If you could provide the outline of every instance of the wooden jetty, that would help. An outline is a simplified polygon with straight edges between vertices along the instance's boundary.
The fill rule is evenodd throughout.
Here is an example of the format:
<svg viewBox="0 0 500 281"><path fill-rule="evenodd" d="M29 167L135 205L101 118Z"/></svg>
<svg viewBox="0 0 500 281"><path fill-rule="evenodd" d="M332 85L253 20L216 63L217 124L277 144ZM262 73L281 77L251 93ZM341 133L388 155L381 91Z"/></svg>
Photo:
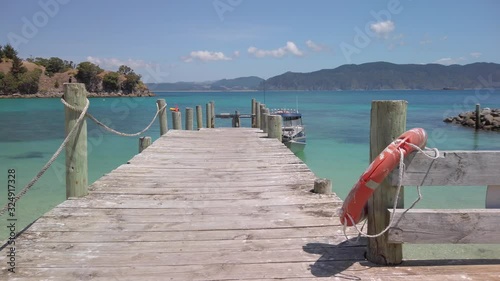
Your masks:
<svg viewBox="0 0 500 281"><path fill-rule="evenodd" d="M329 190L328 181L317 179L307 166L280 142L257 128L216 128L193 130L166 130L166 120L160 122L162 136L149 146L150 138L140 138L140 154L103 177L81 192L81 197L70 198L42 216L15 239L15 273L10 271L10 244L0 248L0 280L289 280L304 281L319 277L336 280L500 280L500 259L486 260L402 260L401 243L408 240L426 243L440 241L455 243L465 240L451 234L449 239L411 235L421 230L394 229L379 238L346 240L337 212L343 202ZM387 195L376 195L368 206L368 233L387 226ZM467 223L468 216L458 212L440 229L453 228L460 234L461 228L452 223ZM386 106L406 109L405 102L375 104L372 115L388 116L380 110ZM497 226L475 233L495 240L491 233L498 233ZM215 114L213 103L207 107L210 111L207 126L212 127ZM423 216L416 218L410 215L413 221L403 222L406 227L421 223ZM383 126L384 130L395 132L405 123L397 122L397 126ZM493 186L499 177L493 177L481 183ZM480 215L491 219L493 212L474 212ZM420 177L421 166L409 172ZM384 147L387 140L380 139L375 147ZM379 266L379 260L397 266ZM351 237L357 237L350 227L346 233ZM69 182L79 179L68 172ZM311 190L321 190L329 194L317 194ZM389 188L376 190L381 193L391 189L388 181ZM435 216L451 216L445 211ZM413 178L407 177L403 182L410 183ZM373 122L372 127L379 127L381 123Z"/></svg>
<svg viewBox="0 0 500 281"><path fill-rule="evenodd" d="M92 184L86 197L67 200L40 218L17 238L17 273L6 272L6 248L1 251L0 261L3 275L12 280L269 280L277 279L310 280L315 277L329 277L333 280L356 279L365 280L458 280L465 278L472 280L493 280L500 277L500 265L495 261L486 264L482 261L406 261L398 267L380 267L365 260L366 240L345 242L338 216L335 212L342 202L336 195L324 195L311 193L316 178L306 165L277 140L264 137L260 130L247 128L226 128L195 131L171 130L131 160Z"/></svg>

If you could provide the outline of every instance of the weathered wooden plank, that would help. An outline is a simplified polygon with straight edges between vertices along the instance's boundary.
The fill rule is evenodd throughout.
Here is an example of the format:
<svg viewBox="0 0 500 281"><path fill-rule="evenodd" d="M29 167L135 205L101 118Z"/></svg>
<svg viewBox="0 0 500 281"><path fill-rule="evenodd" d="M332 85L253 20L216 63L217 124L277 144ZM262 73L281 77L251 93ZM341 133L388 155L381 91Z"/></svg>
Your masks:
<svg viewBox="0 0 500 281"><path fill-rule="evenodd" d="M47 218L51 218L84 221L104 221L109 222L114 221L126 223L127 222L146 222L150 221L157 222L192 222L201 221L205 222L214 221L215 227L217 220L236 220L240 221L251 220L292 220L309 218L312 222L316 218L332 218L340 204L336 204L315 204L288 206L276 206L252 208L244 208L229 210L226 208L206 208L186 209L182 208L176 209L171 208L167 209L142 209L136 210L120 208L104 209L70 208L55 208L44 215L39 222Z"/></svg>
<svg viewBox="0 0 500 281"><path fill-rule="evenodd" d="M57 218L43 217L38 219L37 223L31 226L32 231L51 231L59 230L76 231L83 229L86 231L96 231L108 229L111 231L164 231L207 230L256 229L270 229L295 227L322 226L328 225L333 226L341 226L337 218L331 218L320 217L313 219L308 218L296 219L262 220L257 219L251 220L227 221L222 221L214 219L203 221L179 222L165 222L159 219L155 222L143 222L113 221L105 222L98 220L94 221L78 220L68 220L62 221Z"/></svg>
<svg viewBox="0 0 500 281"><path fill-rule="evenodd" d="M112 178L108 178L105 180L100 180L91 187L97 186L116 186L123 182L123 188L132 187L172 188L173 189L185 188L186 189L195 187L203 189L212 190L215 192L219 189L230 189L227 184L222 181L218 182L212 182L206 181L201 184L197 182L185 182L179 179L175 180L171 179L167 180L168 184L145 178L139 182L137 181L133 182L133 181L128 182L118 181ZM261 190L265 190L279 186L284 189L288 188L292 189L297 188L313 188L313 183L312 179L298 179L294 181L293 179L277 180L273 179L269 180L263 180L257 179L254 181L247 180L247 181L232 182L231 185L235 190L239 188L245 188L258 191Z"/></svg>
<svg viewBox="0 0 500 281"><path fill-rule="evenodd" d="M441 209L437 210L419 209L414 209L406 213L398 224L389 231L389 241L392 243L417 243L422 244L445 243L464 244L468 243L485 244L500 244L500 210L490 209L447 210ZM397 210L395 219L400 219L402 210Z"/></svg>
<svg viewBox="0 0 500 281"><path fill-rule="evenodd" d="M493 264L478 264L468 265L463 263L458 265L451 263L447 264L443 262L436 266L427 266L420 270L418 266L379 267L367 262L345 261L324 261L319 258L316 262L261 263L251 264L234 264L230 263L218 264L167 266L145 266L135 267L131 264L127 266L103 267L96 267L92 268L77 266L62 268L37 268L29 267L21 268L19 272L8 276L15 280L39 280L43 279L60 280L68 280L72 279L83 280L145 280L164 280L168 275L168 280L178 281L193 280L281 280L285 279L294 280L298 278L305 280L311 280L315 277L323 277L329 280L425 280L433 281L480 280L497 280L499 276L498 262ZM317 257L323 257L320 252Z"/></svg>
<svg viewBox="0 0 500 281"><path fill-rule="evenodd" d="M362 260L365 251L364 246L358 247L324 247L318 243L314 243L315 246L311 246L308 253L302 249L308 244L304 243L292 249L287 249L283 250L279 249L268 250L264 248L253 250L232 251L219 248L219 251L214 251L206 252L200 251L194 254L191 252L165 252L158 248L154 251L122 251L116 252L102 251L98 248L85 251L73 250L70 244L58 251L52 251L49 249L26 249L20 248L20 254L24 255L23 267L36 267L49 268L72 267L76 264L81 264L91 268L98 267L111 267L133 265L137 267L148 266L173 266L192 265L215 264L253 264L265 262L267 263L288 262L315 262L318 258L317 252L335 251L335 255L329 255L325 257L325 261ZM43 261L32 261L30 257L30 256L44 255ZM64 257L60 256L63 251Z"/></svg>
<svg viewBox="0 0 500 281"><path fill-rule="evenodd" d="M129 188L125 190L119 188L111 189L109 188L100 192L93 191L92 198L106 199L106 198L118 196L125 199L127 195L131 200L140 199L150 199L167 201L170 200L197 201L225 200L258 199L272 199L278 196L311 196L309 190L296 190L298 191L286 190L281 191L278 189L262 192L256 191L257 192L250 191L234 192L230 191L223 193L211 193L207 192L203 193L197 193L181 194L169 192L160 192L158 188L153 190L150 188Z"/></svg>
<svg viewBox="0 0 500 281"><path fill-rule="evenodd" d="M500 183L500 151L442 151L440 158L433 160L425 156L421 153L417 153L406 165L406 169L402 181L402 185L441 186L477 186L494 185ZM397 171L392 174L393 183L397 184Z"/></svg>
<svg viewBox="0 0 500 281"><path fill-rule="evenodd" d="M95 193L107 193L111 194L116 193L134 193L139 190L145 192L142 194L149 194L149 192L156 192L153 194L179 194L218 193L242 193L251 191L252 192L278 192L281 190L299 190L310 191L313 187L309 180L308 181L278 185L280 183L265 183L259 182L243 184L235 184L234 187L228 187L219 183L213 183L209 185L205 185L201 186L193 183L189 184L175 183L163 184L159 184L151 181L145 182L139 185L135 183L122 183L115 181L104 182L100 181L92 185L89 189Z"/></svg>
<svg viewBox="0 0 500 281"><path fill-rule="evenodd" d="M242 219L249 217L269 218L269 216L282 217L291 216L294 218L309 216L331 217L331 215L336 213L336 209L342 205L341 201L334 203L303 204L293 205L271 206L234 209L229 209L224 207L212 208L194 208L186 209L182 208L178 209L172 208L165 209L151 208L138 209L116 208L70 208L56 207L48 212L43 216L60 216L64 217L77 216L110 216L110 218L115 215L124 217L145 216L156 216L168 218L170 217L179 218L183 221L182 217L185 216L189 218L193 221L199 220L203 221L205 216L209 216L216 215L222 217L230 215Z"/></svg>
<svg viewBox="0 0 500 281"><path fill-rule="evenodd" d="M31 229L26 230L21 237L31 240L35 240L40 243L51 242L72 243L97 242L155 242L178 241L213 241L209 243L217 244L217 241L230 240L240 241L269 239L292 238L317 238L339 236L343 235L341 228L333 228L330 226L316 226L312 227L281 228L270 231L266 229L211 230L170 232L154 231L145 232L141 231L116 232L114 230L111 236L109 230L91 231L34 231ZM353 234L352 230L348 229L348 234Z"/></svg>
<svg viewBox="0 0 500 281"><path fill-rule="evenodd" d="M82 252L91 252L102 251L108 254L131 253L190 253L213 252L238 252L284 250L295 250L302 249L305 245L315 243L317 250L331 250L335 248L345 240L344 236L333 236L331 237L315 237L293 238L286 238L255 240L246 240L192 241L169 241L147 242L137 241L127 242L123 241L111 242L104 242L98 241L79 243L69 242L45 242L41 243L30 241L19 245L18 249L23 252L26 258L30 254L25 251L42 252L66 252L72 255ZM345 247L347 250L351 247L365 247L366 241L362 240L358 243L354 243ZM345 257L335 256L338 260L343 259L351 259L354 257Z"/></svg>
<svg viewBox="0 0 500 281"><path fill-rule="evenodd" d="M202 202L191 201L189 202L171 201L151 200L123 200L118 198L118 195L117 198L112 200L91 199L85 198L82 200L68 200L60 204L59 207L106 208L197 208L201 207L206 208L221 207L238 209L242 208L255 207L278 206L323 203L335 203L339 201L333 197L327 198L313 198L309 197L303 198L298 198L294 197L290 198L282 198L281 200L263 199L256 200L254 199L233 201L231 200L218 200Z"/></svg>

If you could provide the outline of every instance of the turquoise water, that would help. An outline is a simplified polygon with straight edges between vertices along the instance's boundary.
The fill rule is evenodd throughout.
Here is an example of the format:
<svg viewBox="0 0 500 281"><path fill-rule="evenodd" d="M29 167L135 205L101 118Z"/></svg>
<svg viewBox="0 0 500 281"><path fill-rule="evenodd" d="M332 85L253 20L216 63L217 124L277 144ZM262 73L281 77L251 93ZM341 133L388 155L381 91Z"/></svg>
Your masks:
<svg viewBox="0 0 500 281"><path fill-rule="evenodd" d="M306 150L298 156L310 167L317 176L331 179L336 193L343 199L368 165L370 109L372 100L408 100L407 128L422 127L428 131L430 137L428 145L444 150L500 150L500 133L490 132L478 132L459 126L442 123L443 118L463 111L472 110L478 101L484 107L500 108L500 94L484 91L350 91L328 92L262 92L158 93L156 98L91 98L90 113L117 130L132 133L142 130L154 115L156 108L155 102L157 98L165 98L169 106L192 107L201 104L204 111L207 101L215 101L217 113L237 111L249 114L252 97L266 104L268 108L295 108L297 104L304 117L308 140ZM16 169L17 192L32 178L52 155L64 138L64 109L59 99L0 99L0 205L5 205L7 194L7 169ZM138 137L129 138L112 135L103 131L92 122L88 122L89 170L89 182L93 181L125 162L137 153ZM62 154L44 176L18 204L16 215L19 225L25 226L65 199L64 156ZM485 188L455 187L425 187L423 191L424 200L417 207L424 208L484 208ZM461 247L461 252L473 257L484 256L500 256L500 251L492 251L490 246L487 251ZM405 202L413 201L416 195L414 188L408 186L405 190ZM156 139L159 135L159 127L157 123L145 134ZM230 119L216 119L216 127L231 127ZM6 233L2 226L0 233L0 240L5 239ZM438 255L443 253L432 248L426 252ZM249 126L249 119L242 119L242 126Z"/></svg>

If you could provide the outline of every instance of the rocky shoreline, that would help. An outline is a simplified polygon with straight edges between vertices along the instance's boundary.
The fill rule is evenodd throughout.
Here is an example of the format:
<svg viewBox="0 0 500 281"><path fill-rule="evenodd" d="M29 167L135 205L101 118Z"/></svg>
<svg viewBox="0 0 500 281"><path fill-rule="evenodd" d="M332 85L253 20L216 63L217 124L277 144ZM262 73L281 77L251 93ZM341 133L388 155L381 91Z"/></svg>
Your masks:
<svg viewBox="0 0 500 281"><path fill-rule="evenodd" d="M500 131L500 109L495 109L485 108L480 111L480 128L478 128L482 130L493 131ZM476 120L476 111L470 111L468 112L464 112L459 114L458 116L445 118L443 121L447 123L458 124L468 127L475 128Z"/></svg>
<svg viewBox="0 0 500 281"><path fill-rule="evenodd" d="M121 92L113 92L107 93L109 92L95 93L88 93L88 98L99 97L152 97L156 95L153 92L147 91L134 92L136 93L125 94ZM48 92L46 93L40 93L29 95L22 95L18 93L14 94L4 95L0 95L0 99L3 98L7 99L8 98L14 99L31 98L61 98L64 93L62 92Z"/></svg>

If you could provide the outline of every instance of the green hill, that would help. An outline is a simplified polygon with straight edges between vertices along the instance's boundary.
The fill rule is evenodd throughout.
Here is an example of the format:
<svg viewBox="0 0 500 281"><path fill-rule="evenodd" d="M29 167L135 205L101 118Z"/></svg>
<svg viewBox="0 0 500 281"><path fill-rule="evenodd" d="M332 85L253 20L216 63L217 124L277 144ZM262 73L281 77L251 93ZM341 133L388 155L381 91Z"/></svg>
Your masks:
<svg viewBox="0 0 500 281"><path fill-rule="evenodd" d="M374 62L357 65L343 65L334 69L327 69L306 73L287 72L266 80L265 85L267 90L366 90L389 89L460 89L475 88L481 85L480 76L485 80L500 81L500 64L490 63L476 63L465 65L454 65L446 66L438 64L428 64L424 65L412 64L396 64L384 62Z"/></svg>

